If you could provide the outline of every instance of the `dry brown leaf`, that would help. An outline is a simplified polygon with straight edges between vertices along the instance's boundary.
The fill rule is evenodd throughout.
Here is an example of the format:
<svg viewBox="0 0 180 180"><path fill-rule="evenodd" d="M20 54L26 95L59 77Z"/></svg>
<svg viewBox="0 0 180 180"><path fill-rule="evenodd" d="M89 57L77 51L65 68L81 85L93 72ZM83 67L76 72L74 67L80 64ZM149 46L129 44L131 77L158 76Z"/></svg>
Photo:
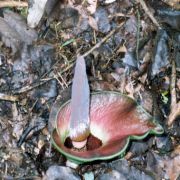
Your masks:
<svg viewBox="0 0 180 180"><path fill-rule="evenodd" d="M176 146L175 150L173 152L174 155L180 155L180 145L179 145L177 146Z"/></svg>
<svg viewBox="0 0 180 180"><path fill-rule="evenodd" d="M173 123L176 118L176 117L180 115L180 101L176 104L177 103L173 104L173 107L169 116L168 120L168 124L169 126Z"/></svg>
<svg viewBox="0 0 180 180"><path fill-rule="evenodd" d="M134 81L129 81L131 82L127 83L127 86L126 84L125 89L128 94L128 96L134 99L134 91L135 93L134 86Z"/></svg>
<svg viewBox="0 0 180 180"><path fill-rule="evenodd" d="M180 92L180 79L178 79L177 82L177 87Z"/></svg>
<svg viewBox="0 0 180 180"><path fill-rule="evenodd" d="M88 11L92 14L94 14L96 11L97 4L97 0L89 0L87 1L89 5L87 8Z"/></svg>
<svg viewBox="0 0 180 180"><path fill-rule="evenodd" d="M96 20L91 16L88 17L88 22L91 27L96 31L98 31L98 26Z"/></svg>
<svg viewBox="0 0 180 180"><path fill-rule="evenodd" d="M180 174L180 155L177 156L170 160L167 160L164 162L165 170L166 171L168 175L170 180L176 180Z"/></svg>
<svg viewBox="0 0 180 180"><path fill-rule="evenodd" d="M163 0L165 3L172 7L176 9L180 9L180 1L178 0Z"/></svg>
<svg viewBox="0 0 180 180"><path fill-rule="evenodd" d="M122 46L121 45L117 51L117 53L126 53L127 52L127 48L123 45Z"/></svg>
<svg viewBox="0 0 180 180"><path fill-rule="evenodd" d="M92 82L91 85L91 89L95 91L101 91L105 90L112 91L116 91L117 89L113 84L105 81L94 81L96 82Z"/></svg>

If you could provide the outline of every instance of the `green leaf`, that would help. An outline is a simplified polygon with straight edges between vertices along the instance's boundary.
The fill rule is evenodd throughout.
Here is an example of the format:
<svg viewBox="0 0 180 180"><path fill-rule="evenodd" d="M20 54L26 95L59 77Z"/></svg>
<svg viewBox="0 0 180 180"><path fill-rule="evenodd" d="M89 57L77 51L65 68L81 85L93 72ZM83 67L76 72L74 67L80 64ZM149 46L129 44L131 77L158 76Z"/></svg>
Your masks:
<svg viewBox="0 0 180 180"><path fill-rule="evenodd" d="M73 37L72 39L70 39L65 42L60 46L63 47L64 47L76 41L75 40Z"/></svg>

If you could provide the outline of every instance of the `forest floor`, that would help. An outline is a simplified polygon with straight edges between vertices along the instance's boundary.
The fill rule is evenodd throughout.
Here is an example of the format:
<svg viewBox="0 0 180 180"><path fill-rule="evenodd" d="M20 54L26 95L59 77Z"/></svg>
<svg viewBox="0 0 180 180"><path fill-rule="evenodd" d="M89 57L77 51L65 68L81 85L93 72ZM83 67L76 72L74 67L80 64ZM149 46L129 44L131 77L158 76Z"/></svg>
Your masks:
<svg viewBox="0 0 180 180"><path fill-rule="evenodd" d="M35 28L29 28L26 22L28 10L27 1L17 1L17 5L0 0L0 122L0 179L73 179L83 179L87 180L96 179L104 180L115 179L169 179L173 180L180 179L180 32L180 7L179 2L174 0L168 1L139 0L135 1L127 0L90 0L84 1L74 0L65 1L55 0L50 2L46 4L44 15L41 20ZM86 62L87 73L91 91L107 90L120 92L129 96L134 99L155 118L164 129L164 134L157 136L151 135L143 140L131 142L124 157L120 159L116 158L108 161L97 161L80 165L75 169L67 167L66 158L51 146L50 135L48 127L49 116L52 107L58 96L64 102L70 98L75 61L79 54L84 55ZM29 24L33 27L33 20L29 20ZM29 11L34 6L30 4Z"/></svg>

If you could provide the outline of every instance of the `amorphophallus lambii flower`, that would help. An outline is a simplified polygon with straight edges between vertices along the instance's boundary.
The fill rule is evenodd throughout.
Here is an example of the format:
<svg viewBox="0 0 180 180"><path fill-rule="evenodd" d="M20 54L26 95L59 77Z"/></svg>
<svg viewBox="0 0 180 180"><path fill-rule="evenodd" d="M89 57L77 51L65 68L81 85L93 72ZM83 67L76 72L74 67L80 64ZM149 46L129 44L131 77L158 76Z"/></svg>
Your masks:
<svg viewBox="0 0 180 180"><path fill-rule="evenodd" d="M81 85L87 86L84 74L85 70L84 69L85 64L82 56L76 61L75 76L77 76L76 72L82 73L81 80L74 76L74 83L79 86L73 89L72 98L76 95L76 101L70 100L62 105L57 99L49 119L55 120L55 128L52 133L52 141L55 147L70 160L74 161L78 163L88 162L96 160L103 160L110 159L114 157L123 155L129 143L130 139L143 139L149 134L159 134L163 133L163 129L149 113L148 113L131 98L121 93L109 91L105 91L93 92L90 96L90 105L88 99L89 85L85 91ZM73 148L73 144L72 141L79 142L80 141L87 141L86 146L82 151L77 150ZM83 67L83 72L76 71ZM74 106L78 109L73 110ZM73 140L69 141L69 139Z"/></svg>

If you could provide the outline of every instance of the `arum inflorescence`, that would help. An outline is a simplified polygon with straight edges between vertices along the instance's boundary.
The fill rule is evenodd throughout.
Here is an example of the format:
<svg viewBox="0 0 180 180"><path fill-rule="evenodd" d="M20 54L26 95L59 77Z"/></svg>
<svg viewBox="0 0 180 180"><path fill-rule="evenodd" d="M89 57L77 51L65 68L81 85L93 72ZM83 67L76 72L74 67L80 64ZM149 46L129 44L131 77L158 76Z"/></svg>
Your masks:
<svg viewBox="0 0 180 180"><path fill-rule="evenodd" d="M55 147L70 160L80 163L98 160L110 159L114 157L123 155L129 143L130 139L143 139L149 134L159 134L163 133L163 129L150 114L149 114L131 98L125 95L116 92L106 91L95 92L90 95L90 102L89 99L89 88L87 78L85 74L85 63L83 57L78 58L75 70L75 76L79 73L77 77L74 77L72 91L72 99L61 105L58 100L54 105L56 112L51 113L50 119L55 119L56 128L52 131L52 141ZM77 145L78 141L82 146L77 146L78 148L83 146L86 143L86 148L82 151L77 151L72 147Z"/></svg>

